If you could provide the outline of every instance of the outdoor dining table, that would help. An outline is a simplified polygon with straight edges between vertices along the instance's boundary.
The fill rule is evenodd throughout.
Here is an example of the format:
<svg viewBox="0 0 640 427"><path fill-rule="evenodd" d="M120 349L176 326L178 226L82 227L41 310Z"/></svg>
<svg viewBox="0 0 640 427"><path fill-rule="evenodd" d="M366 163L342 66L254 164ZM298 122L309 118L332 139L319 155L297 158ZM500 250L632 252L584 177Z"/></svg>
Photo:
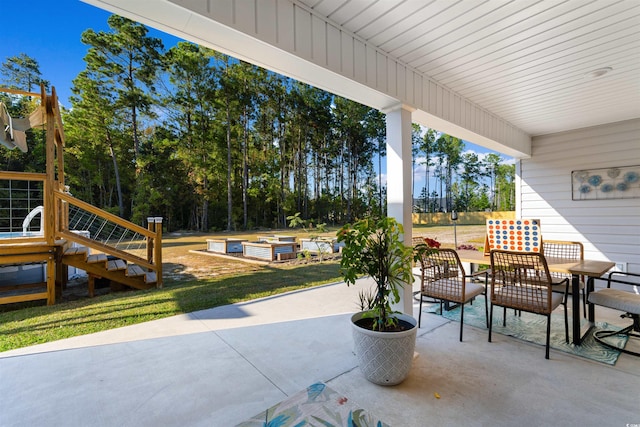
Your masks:
<svg viewBox="0 0 640 427"><path fill-rule="evenodd" d="M595 319L595 312L593 304L589 304L588 309L588 321L583 328L581 324L580 307L580 276L587 276L587 294L594 290L594 279L601 276L615 266L615 262L594 260L572 260L557 258L545 258L550 272L569 274L572 276L571 285L572 307L572 342L576 345L580 345L584 337L594 325ZM457 250L458 256L462 262L479 265L491 265L490 256L479 251L467 250Z"/></svg>

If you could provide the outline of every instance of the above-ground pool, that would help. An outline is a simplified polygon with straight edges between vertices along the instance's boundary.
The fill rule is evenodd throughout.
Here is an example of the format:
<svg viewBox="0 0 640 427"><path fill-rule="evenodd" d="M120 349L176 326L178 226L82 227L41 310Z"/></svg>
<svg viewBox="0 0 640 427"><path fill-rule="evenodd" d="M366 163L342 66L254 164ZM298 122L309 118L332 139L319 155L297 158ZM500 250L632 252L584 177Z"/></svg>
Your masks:
<svg viewBox="0 0 640 427"><path fill-rule="evenodd" d="M44 235L40 232L32 232L30 231L26 232L20 231L16 231L14 232L0 232L0 239L22 238L27 237L36 237Z"/></svg>
<svg viewBox="0 0 640 427"><path fill-rule="evenodd" d="M32 283L46 282L46 263L34 262L36 263L6 264L0 264L0 286L13 285L18 285ZM0 232L0 243L11 244L11 239L34 237L43 237L42 232L29 231L25 232L21 231L15 231L13 232ZM68 279L88 276L86 272L75 267L68 266ZM88 238L90 233L87 231L73 231ZM73 242L72 247L83 246Z"/></svg>

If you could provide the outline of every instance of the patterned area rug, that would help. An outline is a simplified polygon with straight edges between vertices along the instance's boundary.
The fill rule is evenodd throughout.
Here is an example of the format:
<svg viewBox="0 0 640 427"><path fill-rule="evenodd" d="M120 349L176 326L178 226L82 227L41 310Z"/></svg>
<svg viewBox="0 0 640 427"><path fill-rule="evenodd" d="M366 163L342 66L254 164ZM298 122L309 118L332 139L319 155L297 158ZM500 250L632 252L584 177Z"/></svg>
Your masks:
<svg viewBox="0 0 640 427"><path fill-rule="evenodd" d="M571 319L569 319L569 331L570 343L565 343L564 320L564 315L561 308L551 315L551 331L550 346L555 349L578 356L604 363L614 366L619 356L620 352L601 345L593 338L593 332L602 329L620 329L616 326L611 327L605 322L596 322L595 326L584 339L581 345L577 346L571 343ZM514 337L526 341L535 343L544 346L546 341L546 317L529 313L523 312L520 317L514 315L514 310L507 310L507 325L503 328L503 309L495 307L493 317L493 332ZM474 303L465 305L464 321L465 325L470 325L481 328L486 329L486 325L483 296L479 296ZM460 307L443 313L444 318L460 322ZM627 341L626 337L614 336L606 340L614 345L624 349ZM439 304L423 304L423 312L440 314Z"/></svg>
<svg viewBox="0 0 640 427"><path fill-rule="evenodd" d="M333 390L324 383L316 383L261 413L242 423L236 427L292 427L313 426L336 427L389 427L388 425L350 402L348 398Z"/></svg>

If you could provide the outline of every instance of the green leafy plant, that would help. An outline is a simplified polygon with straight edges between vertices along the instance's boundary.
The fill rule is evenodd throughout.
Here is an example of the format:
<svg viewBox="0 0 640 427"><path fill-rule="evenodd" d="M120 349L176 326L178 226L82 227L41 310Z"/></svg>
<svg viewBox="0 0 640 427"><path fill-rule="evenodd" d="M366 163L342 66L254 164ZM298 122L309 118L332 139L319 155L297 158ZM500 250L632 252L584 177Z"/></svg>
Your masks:
<svg viewBox="0 0 640 427"><path fill-rule="evenodd" d="M340 229L337 234L337 241L345 243L340 264L340 272L347 285L354 285L359 276L370 276L376 283L375 296L365 317L373 319L373 329L381 331L393 330L397 325L397 320L394 316L397 312L392 309L391 305L400 302L400 289L407 283L412 283L412 270L413 248L404 245L403 240L404 229L394 218L386 217L381 219L363 219L351 224L347 224Z"/></svg>
<svg viewBox="0 0 640 427"><path fill-rule="evenodd" d="M360 311L366 311L371 310L374 306L376 294L369 289L361 290L358 295L359 299L359 303Z"/></svg>
<svg viewBox="0 0 640 427"><path fill-rule="evenodd" d="M317 223L314 228L313 220L303 220L300 216L300 212L298 212L293 215L287 217L290 228L301 228L308 234L311 241L315 243L318 248L318 258L321 263L323 260L323 252L320 247L320 243L323 239L321 236L315 233L323 233L327 232L326 223ZM311 258L311 252L307 250L304 255L305 259L310 260Z"/></svg>

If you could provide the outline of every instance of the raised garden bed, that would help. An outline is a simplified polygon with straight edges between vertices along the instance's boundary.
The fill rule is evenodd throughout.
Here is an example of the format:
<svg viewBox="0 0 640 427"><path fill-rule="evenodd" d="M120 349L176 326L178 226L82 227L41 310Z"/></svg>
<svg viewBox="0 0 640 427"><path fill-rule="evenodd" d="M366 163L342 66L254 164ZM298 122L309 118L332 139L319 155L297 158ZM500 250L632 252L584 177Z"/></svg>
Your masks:
<svg viewBox="0 0 640 427"><path fill-rule="evenodd" d="M274 261L278 259L278 254L296 254L297 244L295 241L289 242L262 241L256 242L246 242L242 242L243 250L243 255L244 257L270 261Z"/></svg>
<svg viewBox="0 0 640 427"><path fill-rule="evenodd" d="M248 241L245 239L223 238L219 239L207 239L207 251L211 252L222 253L243 253L243 248L242 243Z"/></svg>
<svg viewBox="0 0 640 427"><path fill-rule="evenodd" d="M340 251L340 247L345 245L342 243L338 243L336 238L320 238L316 239L306 238L300 238L300 252L308 251L312 253L337 253Z"/></svg>
<svg viewBox="0 0 640 427"><path fill-rule="evenodd" d="M285 235L265 235L261 236L258 236L258 242L295 242L295 236Z"/></svg>

